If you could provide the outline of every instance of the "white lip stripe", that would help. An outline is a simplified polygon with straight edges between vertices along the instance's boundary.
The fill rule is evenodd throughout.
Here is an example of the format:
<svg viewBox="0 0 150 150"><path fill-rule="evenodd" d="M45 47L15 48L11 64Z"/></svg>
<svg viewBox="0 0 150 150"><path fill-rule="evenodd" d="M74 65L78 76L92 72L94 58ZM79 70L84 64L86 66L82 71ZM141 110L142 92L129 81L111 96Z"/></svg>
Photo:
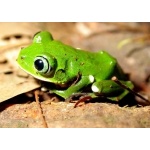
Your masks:
<svg viewBox="0 0 150 150"><path fill-rule="evenodd" d="M20 65L19 66L20 68L30 75L34 76L33 77L42 81L46 81L51 82L49 78L40 77L37 75L33 74L30 72L26 70Z"/></svg>

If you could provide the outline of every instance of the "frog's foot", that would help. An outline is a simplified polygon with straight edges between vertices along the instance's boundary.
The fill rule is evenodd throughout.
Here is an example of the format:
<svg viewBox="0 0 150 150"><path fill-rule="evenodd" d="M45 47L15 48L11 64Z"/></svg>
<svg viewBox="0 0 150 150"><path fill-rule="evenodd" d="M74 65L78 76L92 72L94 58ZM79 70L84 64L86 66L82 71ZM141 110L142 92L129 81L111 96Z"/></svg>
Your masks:
<svg viewBox="0 0 150 150"><path fill-rule="evenodd" d="M88 95L83 95L85 96L81 96L79 100L75 103L74 108L76 108L77 107L79 103L88 101L92 99L92 97Z"/></svg>
<svg viewBox="0 0 150 150"><path fill-rule="evenodd" d="M69 98L68 97L65 101L73 103L75 103L74 108L76 108L79 103L88 101L92 99L92 96L89 95L89 93L74 93L76 94L72 94ZM77 101L77 102L76 103L76 101Z"/></svg>
<svg viewBox="0 0 150 150"><path fill-rule="evenodd" d="M66 99L64 100L67 102L72 102L76 101L79 97L87 95L89 93L76 93L74 94L73 94L69 97Z"/></svg>

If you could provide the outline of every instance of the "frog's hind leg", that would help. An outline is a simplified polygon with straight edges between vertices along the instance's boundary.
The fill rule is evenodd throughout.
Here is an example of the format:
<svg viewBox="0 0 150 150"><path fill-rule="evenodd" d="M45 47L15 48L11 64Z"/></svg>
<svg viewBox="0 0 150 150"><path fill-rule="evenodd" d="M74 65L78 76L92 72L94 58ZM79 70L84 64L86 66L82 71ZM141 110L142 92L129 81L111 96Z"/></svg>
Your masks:
<svg viewBox="0 0 150 150"><path fill-rule="evenodd" d="M118 101L124 98L129 92L129 91L125 89L116 83L112 80L104 80L102 81L101 81L93 83L92 87L92 91L96 93L94 94L98 95L96 96L100 95L98 96L102 95L109 99L113 100L114 101ZM121 83L125 85L131 89L133 89L134 86L133 85L131 81L120 81Z"/></svg>
<svg viewBox="0 0 150 150"><path fill-rule="evenodd" d="M143 100L149 105L150 105L150 101L138 93L133 90L133 86L134 87L132 83L130 85L129 81L128 82L129 84L127 85L121 83L117 78L118 77L113 76L115 77L112 77L112 80L125 89L129 92L133 93L132 94L137 96Z"/></svg>
<svg viewBox="0 0 150 150"><path fill-rule="evenodd" d="M99 97L104 98L111 99L109 100L115 101L119 101L125 97L129 92L129 91L125 89L116 83L112 80L104 80L102 81L96 82L92 84L92 89L93 93L77 93L72 95L72 99L74 97L80 97L78 101L75 103L74 108L78 106L80 104L78 103L90 101L91 99ZM126 86L131 89L133 89L134 86L133 85L131 81L119 81Z"/></svg>
<svg viewBox="0 0 150 150"><path fill-rule="evenodd" d="M120 87L120 88L124 89L124 92L122 93L117 97L116 98L117 102L118 101L122 99L128 94L129 94L129 90L125 89L119 85ZM134 86L131 81L123 81L121 82L120 80L121 83L127 87L129 87L127 88L132 90L134 87ZM113 97L109 98L113 100L114 99L115 101L115 98Z"/></svg>

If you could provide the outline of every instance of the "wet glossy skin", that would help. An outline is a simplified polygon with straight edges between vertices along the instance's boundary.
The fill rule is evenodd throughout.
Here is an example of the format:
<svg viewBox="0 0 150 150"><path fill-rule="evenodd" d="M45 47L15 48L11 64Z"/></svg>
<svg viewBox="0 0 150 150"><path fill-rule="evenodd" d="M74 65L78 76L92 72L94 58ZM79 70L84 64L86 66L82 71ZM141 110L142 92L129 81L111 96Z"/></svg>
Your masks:
<svg viewBox="0 0 150 150"><path fill-rule="evenodd" d="M91 92L88 94L92 97L96 97L99 95L104 95L108 97L113 100L119 99L123 98L128 92L120 87L115 82L110 79L115 76L124 84L133 89L133 84L129 81L125 81L124 73L117 63L116 59L106 52L107 51L90 52L73 48L73 47L66 45L58 41L54 40L51 34L47 31L43 31L38 33L34 36L32 44L25 48L21 50L17 59L18 64L22 69L36 78L40 80L49 82L63 86L63 85L68 86L65 90L49 89L50 91L55 93L65 99L67 99L73 94L77 93L81 93L84 87L91 86ZM67 83L74 83L71 85Z"/></svg>

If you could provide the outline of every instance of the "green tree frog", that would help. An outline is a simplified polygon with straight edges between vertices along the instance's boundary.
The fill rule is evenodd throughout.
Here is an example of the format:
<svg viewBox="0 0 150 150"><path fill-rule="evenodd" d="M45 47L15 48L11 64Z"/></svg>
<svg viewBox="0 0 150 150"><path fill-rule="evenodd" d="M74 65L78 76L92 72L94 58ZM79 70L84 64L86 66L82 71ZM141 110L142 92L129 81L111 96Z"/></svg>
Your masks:
<svg viewBox="0 0 150 150"><path fill-rule="evenodd" d="M126 89L124 89L114 82L114 81L110 79L114 76L118 78L120 82L121 82L128 87L132 89L133 85L131 81L127 81L123 72L120 66L118 65L117 60L105 51L102 50L97 52L93 52L77 49L67 45L59 41L53 39L52 35L47 31L41 31L34 35L32 44L21 50L18 56L17 61L20 67L25 71L34 77L40 80L52 83L62 88L63 89L54 89L50 88L49 90L63 98L67 101L72 95L75 95L83 92L85 88L90 87L90 91L86 94L92 98L104 96L112 100L117 101L121 99L129 93Z"/></svg>

